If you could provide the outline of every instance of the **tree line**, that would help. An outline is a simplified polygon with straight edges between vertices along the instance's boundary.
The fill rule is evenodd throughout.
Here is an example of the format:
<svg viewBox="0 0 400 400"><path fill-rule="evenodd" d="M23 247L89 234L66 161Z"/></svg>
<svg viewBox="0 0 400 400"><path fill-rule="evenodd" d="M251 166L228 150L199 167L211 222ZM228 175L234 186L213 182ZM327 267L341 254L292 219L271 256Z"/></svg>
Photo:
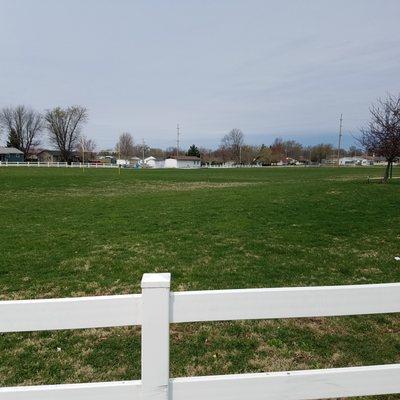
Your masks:
<svg viewBox="0 0 400 400"><path fill-rule="evenodd" d="M80 148L86 148L88 151L96 147L92 139L87 139L81 132L84 125L88 119L88 113L86 108L81 106L72 106L64 108L58 107L48 110L43 113L37 111L23 105L13 107L4 107L0 112L0 128L6 133L7 139L6 147L14 147L23 152L25 159L28 159L34 149L39 146L43 137L43 133L47 132L48 139L55 149L60 151L61 159L66 162L71 162L73 159L73 154Z"/></svg>
<svg viewBox="0 0 400 400"><path fill-rule="evenodd" d="M197 146L193 144L185 153L186 155L200 157L204 163L211 164L231 162L235 164L259 164L268 165L277 163L283 160L288 164L293 160L314 163L320 163L324 160L340 156L360 156L364 153L385 158L387 162L387 166L383 180L386 182L392 175L393 163L400 158L400 94L396 96L389 94L384 98L379 99L370 108L370 121L361 129L360 134L356 139L361 147L352 146L348 150L335 148L332 144L322 143L312 146L305 146L294 140L275 139L272 144L256 146L245 143L245 137L242 131L237 128L233 129L227 134L223 136L218 149L211 149ZM89 139L82 134L82 129L88 120L88 111L84 106L57 107L41 113L23 105L13 107L5 107L0 110L0 129L6 133L8 147L14 147L24 152L24 156L27 160L33 149L40 145L43 133L47 131L48 141L60 152L62 161L71 162L74 154L78 151L84 153L95 154L96 145L93 139ZM97 155L112 155L122 158L130 158L134 156L144 158L151 155L157 158L161 158L183 153L173 146L164 150L157 148L152 148L143 143L135 144L131 134L126 132L121 134L114 149L100 151Z"/></svg>
<svg viewBox="0 0 400 400"><path fill-rule="evenodd" d="M298 161L319 163L333 156L337 156L337 150L332 144L324 143L312 146L304 146L299 142L292 140L284 140L280 138L276 138L271 145L251 145L245 143L245 136L239 128L233 129L221 139L221 143L217 149L212 149L192 144L186 152L178 151L182 155L193 156L201 158L204 163L211 164L216 164L230 162L237 164L261 164L268 165L275 164L283 160L288 161ZM126 132L121 134L114 150L105 150L100 152L101 155L111 155L122 158L130 158L135 156L140 158L144 158L150 155L159 158L174 156L178 153L177 147L170 147L164 150L159 148L153 148L141 143L135 144L133 137L130 133ZM352 146L347 150L342 148L339 156L360 156L364 153L363 149Z"/></svg>

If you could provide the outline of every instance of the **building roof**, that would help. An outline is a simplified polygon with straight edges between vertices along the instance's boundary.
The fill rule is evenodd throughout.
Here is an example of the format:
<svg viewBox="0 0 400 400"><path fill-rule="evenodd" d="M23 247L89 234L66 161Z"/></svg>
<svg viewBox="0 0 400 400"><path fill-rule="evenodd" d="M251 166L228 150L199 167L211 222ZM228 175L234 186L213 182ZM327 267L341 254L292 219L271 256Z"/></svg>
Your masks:
<svg viewBox="0 0 400 400"><path fill-rule="evenodd" d="M202 160L198 157L194 156L172 156L168 158L170 158L183 161L199 161Z"/></svg>
<svg viewBox="0 0 400 400"><path fill-rule="evenodd" d="M0 154L23 154L23 152L13 147L0 147Z"/></svg>
<svg viewBox="0 0 400 400"><path fill-rule="evenodd" d="M40 151L37 154L47 153L51 155L56 156L61 155L61 152L58 150L54 150L44 149Z"/></svg>

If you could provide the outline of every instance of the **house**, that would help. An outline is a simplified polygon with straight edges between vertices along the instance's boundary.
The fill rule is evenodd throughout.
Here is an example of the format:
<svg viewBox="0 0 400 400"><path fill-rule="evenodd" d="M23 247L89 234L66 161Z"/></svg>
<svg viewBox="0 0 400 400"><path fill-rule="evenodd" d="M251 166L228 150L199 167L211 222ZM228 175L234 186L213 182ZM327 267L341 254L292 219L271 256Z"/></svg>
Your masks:
<svg viewBox="0 0 400 400"><path fill-rule="evenodd" d="M11 147L0 147L0 161L3 162L24 162L24 156L23 152L15 148Z"/></svg>
<svg viewBox="0 0 400 400"><path fill-rule="evenodd" d="M53 150L46 149L42 150L37 153L37 157L39 162L48 162L52 163L61 162L63 161L61 153L59 150ZM73 152L71 155L72 160L70 161L75 162L80 162L81 158L78 152Z"/></svg>
<svg viewBox="0 0 400 400"><path fill-rule="evenodd" d="M134 156L130 158L130 164L135 165L133 166L137 166L139 165L141 161L139 157L135 156Z"/></svg>
<svg viewBox="0 0 400 400"><path fill-rule="evenodd" d="M38 161L41 162L60 162L61 160L61 152L57 150L52 150L44 149L46 150L42 150L37 153Z"/></svg>
<svg viewBox="0 0 400 400"><path fill-rule="evenodd" d="M153 156L150 156L144 159L144 167L151 168L164 168L165 166L165 161L164 159L160 159ZM143 164L143 162L140 163Z"/></svg>
<svg viewBox="0 0 400 400"><path fill-rule="evenodd" d="M116 164L116 158L114 156L110 155L106 155L104 156L100 156L98 157L99 161L103 164Z"/></svg>
<svg viewBox="0 0 400 400"><path fill-rule="evenodd" d="M130 165L130 160L124 159L116 159L116 165L120 166L125 167Z"/></svg>
<svg viewBox="0 0 400 400"><path fill-rule="evenodd" d="M164 167L167 168L200 168L201 166L201 160L199 157L191 156L176 156L168 158L165 161Z"/></svg>
<svg viewBox="0 0 400 400"><path fill-rule="evenodd" d="M278 166L296 165L300 164L299 163L297 160L289 157L285 157L281 159L275 164Z"/></svg>
<svg viewBox="0 0 400 400"><path fill-rule="evenodd" d="M149 156L143 160L144 162L144 166L150 168L155 168L156 166L156 158L152 156Z"/></svg>
<svg viewBox="0 0 400 400"><path fill-rule="evenodd" d="M372 159L361 157L343 157L339 159L339 165L345 165L349 166L354 165L360 165L364 166L373 165L374 163Z"/></svg>

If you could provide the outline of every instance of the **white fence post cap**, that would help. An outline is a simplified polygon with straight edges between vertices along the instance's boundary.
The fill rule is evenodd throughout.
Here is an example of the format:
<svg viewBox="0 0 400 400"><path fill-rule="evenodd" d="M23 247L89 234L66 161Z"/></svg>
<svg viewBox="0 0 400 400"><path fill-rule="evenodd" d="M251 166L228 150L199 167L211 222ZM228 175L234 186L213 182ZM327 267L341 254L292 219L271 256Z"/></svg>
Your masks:
<svg viewBox="0 0 400 400"><path fill-rule="evenodd" d="M171 273L144 273L142 279L141 284L141 288L170 288L171 277Z"/></svg>

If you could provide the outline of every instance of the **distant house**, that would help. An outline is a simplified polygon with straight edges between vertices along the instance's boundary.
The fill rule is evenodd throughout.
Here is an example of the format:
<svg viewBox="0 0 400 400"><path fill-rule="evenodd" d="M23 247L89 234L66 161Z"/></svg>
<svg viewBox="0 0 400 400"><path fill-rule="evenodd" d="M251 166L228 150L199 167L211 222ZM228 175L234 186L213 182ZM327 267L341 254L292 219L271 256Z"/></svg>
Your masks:
<svg viewBox="0 0 400 400"><path fill-rule="evenodd" d="M137 166L139 165L141 160L140 159L139 157L135 156L134 156L130 158L130 164L134 164L132 165Z"/></svg>
<svg viewBox="0 0 400 400"><path fill-rule="evenodd" d="M144 166L151 168L155 168L156 166L156 158L152 156L149 156L143 160L144 162Z"/></svg>
<svg viewBox="0 0 400 400"><path fill-rule="evenodd" d="M23 162L24 160L24 156L23 152L15 148L11 147L0 147L0 161L3 162Z"/></svg>
<svg viewBox="0 0 400 400"><path fill-rule="evenodd" d="M297 165L301 163L297 160L289 157L284 157L276 163L276 165L280 166L293 165Z"/></svg>
<svg viewBox="0 0 400 400"><path fill-rule="evenodd" d="M176 156L168 158L165 161L164 167L167 168L200 168L201 166L201 160L199 157L189 156Z"/></svg>
<svg viewBox="0 0 400 400"><path fill-rule="evenodd" d="M339 165L349 165L347 166L354 165L360 165L364 166L373 165L374 163L372 159L371 158L357 157L344 157L339 159Z"/></svg>
<svg viewBox="0 0 400 400"><path fill-rule="evenodd" d="M163 159L157 159L157 158L153 156L150 156L144 159L144 166L148 168L164 168L165 166L165 160Z"/></svg>
<svg viewBox="0 0 400 400"><path fill-rule="evenodd" d="M104 164L116 164L116 158L114 156L110 155L103 155L98 157L99 161Z"/></svg>
<svg viewBox="0 0 400 400"><path fill-rule="evenodd" d="M116 165L120 166L125 167L130 165L130 160L124 159L118 159L117 157L116 161Z"/></svg>
<svg viewBox="0 0 400 400"><path fill-rule="evenodd" d="M41 162L60 162L61 160L61 152L57 150L49 150L45 149L47 150L42 150L37 153L38 161Z"/></svg>
<svg viewBox="0 0 400 400"><path fill-rule="evenodd" d="M61 162L63 161L60 150L51 150L45 149L43 150L42 150L37 153L37 157L39 162L50 162L52 163L57 162ZM73 154L72 152L72 160L70 160L74 162L78 162L80 161L80 157L78 153L74 152Z"/></svg>

